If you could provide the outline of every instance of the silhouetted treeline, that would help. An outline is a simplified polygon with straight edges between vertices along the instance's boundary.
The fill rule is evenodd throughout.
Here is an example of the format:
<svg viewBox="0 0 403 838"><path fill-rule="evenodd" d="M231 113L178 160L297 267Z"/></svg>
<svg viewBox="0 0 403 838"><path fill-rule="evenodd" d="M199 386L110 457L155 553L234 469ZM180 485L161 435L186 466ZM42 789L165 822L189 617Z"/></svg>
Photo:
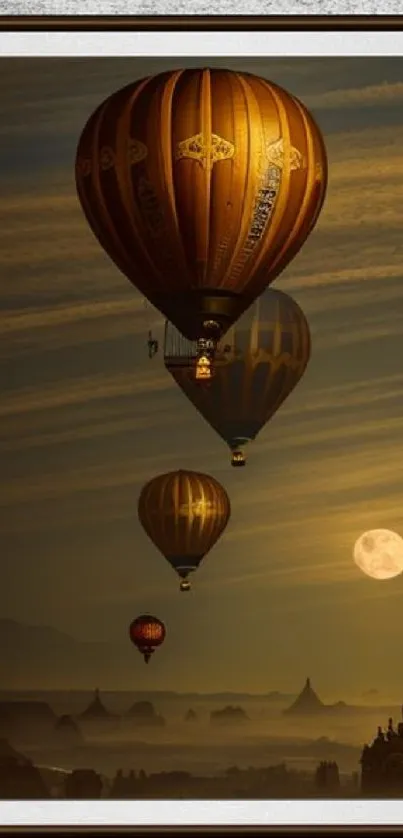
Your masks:
<svg viewBox="0 0 403 838"><path fill-rule="evenodd" d="M210 777L197 776L185 771L166 771L147 774L143 769L132 770L125 774L120 768L112 779L104 777L94 770L81 768L66 772L58 772L51 769L41 769L11 747L8 742L0 741L0 799L44 799L55 798L72 800L79 799L95 800L101 799L251 799L315 797L317 792L313 773L292 770L283 764L259 768L240 769L234 765L220 776ZM341 787L331 782L327 787L332 796L337 795ZM333 763L333 774L338 772L337 764Z"/></svg>

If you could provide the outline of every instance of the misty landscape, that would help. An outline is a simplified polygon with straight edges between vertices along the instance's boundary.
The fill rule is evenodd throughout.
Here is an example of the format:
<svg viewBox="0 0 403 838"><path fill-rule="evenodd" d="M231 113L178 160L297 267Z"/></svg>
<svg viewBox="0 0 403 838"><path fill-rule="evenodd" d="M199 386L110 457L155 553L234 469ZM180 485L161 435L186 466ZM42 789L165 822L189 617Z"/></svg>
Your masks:
<svg viewBox="0 0 403 838"><path fill-rule="evenodd" d="M252 695L242 691L205 694L144 689L144 679L132 690L67 689L67 684L94 681L103 673L104 682L120 676L128 660L110 655L111 676L104 671L108 644L83 643L51 628L26 626L11 620L0 620L0 640L3 651L0 676L3 683L17 683L20 672L33 683L45 680L41 665L65 688L0 691L0 766L9 765L23 756L39 768L50 796L65 796L66 778L75 774L91 780L96 774L103 779L101 793L74 791L75 796L165 797L169 785L169 796L199 797L270 796L318 795L320 791L320 765L337 764L338 783L323 784L325 795L357 795L359 788L358 778L363 744L372 740L379 724L390 718L401 721L401 707L391 700L382 703L382 696L374 686L353 703L343 701L323 702L308 679L295 694L278 691ZM137 781L137 786L115 793L119 771Z"/></svg>
<svg viewBox="0 0 403 838"><path fill-rule="evenodd" d="M316 771L322 761L336 762L340 775L340 794L357 792L359 766L363 742L373 739L379 720L391 716L399 719L400 708L365 706L358 708L331 709L321 714L288 717L282 712L294 697L284 695L250 696L243 694L206 695L135 692L104 692L98 698L108 713L82 716L95 700L89 691L34 692L30 693L0 693L0 727L3 745L7 736L12 739L14 746L38 766L54 769L52 785L63 778L62 770L93 769L110 783L119 770L141 772L151 775L162 772L185 772L199 778L237 777L236 771L272 771L262 788L262 796L288 796L304 782L304 793L317 794ZM209 786L205 797L223 796L222 787ZM198 797L193 786L189 794L180 776L180 796ZM151 796L165 797L165 780ZM10 700L15 705L15 715L10 734ZM293 779L291 786L284 782L284 771L290 772ZM133 797L148 795L134 792ZM26 707L21 712L21 699Z"/></svg>

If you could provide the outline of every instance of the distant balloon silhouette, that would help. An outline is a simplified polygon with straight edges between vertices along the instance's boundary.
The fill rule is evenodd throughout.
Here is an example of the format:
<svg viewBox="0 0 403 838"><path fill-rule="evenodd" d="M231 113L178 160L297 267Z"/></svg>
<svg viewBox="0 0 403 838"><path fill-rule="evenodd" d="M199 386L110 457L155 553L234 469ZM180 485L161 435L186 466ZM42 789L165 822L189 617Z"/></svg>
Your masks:
<svg viewBox="0 0 403 838"><path fill-rule="evenodd" d="M189 574L195 571L204 557L210 551L225 529L230 516L230 501L225 490L216 479L206 474L183 470L179 470L155 477L142 488L138 503L138 513L139 519L146 533L181 578L180 591L190 590Z"/></svg>
<svg viewBox="0 0 403 838"><path fill-rule="evenodd" d="M165 365L176 382L202 416L227 444L232 452L232 466L244 466L246 460L242 449L249 441L253 440L297 385L303 375L309 361L311 341L308 323L301 309L289 295L274 289L268 289L222 338L217 347L215 358L215 372L207 387L200 387L194 377L193 366L197 351L197 345L188 341L170 323L166 322L164 354Z"/></svg>
<svg viewBox="0 0 403 838"><path fill-rule="evenodd" d="M76 158L76 181L78 196L91 229L105 251L138 290L189 339L201 341L199 356L203 360L200 378L207 378L209 355L205 356L206 341L210 341L212 358L216 342L297 254L316 224L325 197L327 180L327 155L321 131L307 108L294 96L271 81L248 73L208 68L171 70L138 80L111 94L90 116L79 139Z"/></svg>
<svg viewBox="0 0 403 838"><path fill-rule="evenodd" d="M156 617L148 614L144 614L134 619L130 625L129 632L130 638L132 642L143 656L146 664L148 663L151 656L157 647L164 642L166 634L166 629L164 623Z"/></svg>

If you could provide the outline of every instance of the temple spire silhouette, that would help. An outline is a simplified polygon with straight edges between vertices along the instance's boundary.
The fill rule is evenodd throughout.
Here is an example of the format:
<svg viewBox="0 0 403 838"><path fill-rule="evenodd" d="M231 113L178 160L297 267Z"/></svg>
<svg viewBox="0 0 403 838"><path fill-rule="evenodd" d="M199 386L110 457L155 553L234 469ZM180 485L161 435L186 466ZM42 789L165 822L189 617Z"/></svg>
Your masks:
<svg viewBox="0 0 403 838"><path fill-rule="evenodd" d="M297 697L291 706L283 711L286 714L313 714L321 712L326 707L320 699L312 687L310 677L306 677L306 682L301 692Z"/></svg>
<svg viewBox="0 0 403 838"><path fill-rule="evenodd" d="M88 706L79 716L79 718L84 719L101 719L110 718L112 715L106 708L103 703L100 696L100 692L99 688L95 688L94 695L93 699Z"/></svg>

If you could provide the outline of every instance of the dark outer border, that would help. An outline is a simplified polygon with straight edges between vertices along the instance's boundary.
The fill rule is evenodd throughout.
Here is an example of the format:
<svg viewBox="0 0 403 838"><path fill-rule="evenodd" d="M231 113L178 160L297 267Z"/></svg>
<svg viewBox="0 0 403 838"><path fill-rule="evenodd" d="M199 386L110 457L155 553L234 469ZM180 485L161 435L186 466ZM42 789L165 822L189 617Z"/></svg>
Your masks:
<svg viewBox="0 0 403 838"><path fill-rule="evenodd" d="M249 15L139 15L135 16L57 15L0 15L0 31L165 31L288 31L403 31L403 5L401 15L352 15L348 16L336 15L304 15L300 16L288 15L271 16Z"/></svg>
<svg viewBox="0 0 403 838"><path fill-rule="evenodd" d="M181 31L207 32L212 31L265 31L269 32L284 31L288 32L365 31L369 32L388 31L403 31L403 19L403 15L303 15L299 16L291 15L267 16L255 15L139 15L135 16L57 15L0 15L0 31L12 32L77 31L97 32L120 31L147 32L154 31L170 32ZM272 826L268 825L244 826L147 826L59 826L5 826L0 824L0 835L54 835L60 838L76 835L95 836L133 835L157 838L161 835L274 835L364 835L371 834L403 835L403 817L401 826L348 825L342 826L326 825Z"/></svg>
<svg viewBox="0 0 403 838"><path fill-rule="evenodd" d="M277 835L281 836L290 835L300 835L309 836L313 834L324 835L365 835L375 833L389 835L403 835L403 826L375 826L371 825L363 826L328 826L324 825L304 826L244 826L162 826L158 827L150 826L111 826L89 826L49 827L45 826L37 827L8 827L0 826L0 835L10 834L37 835L48 834L46 835L65 836L82 835L95 837L99 835L112 836L119 834L157 838L161 835L173 835L177 834L193 836L231 835Z"/></svg>

